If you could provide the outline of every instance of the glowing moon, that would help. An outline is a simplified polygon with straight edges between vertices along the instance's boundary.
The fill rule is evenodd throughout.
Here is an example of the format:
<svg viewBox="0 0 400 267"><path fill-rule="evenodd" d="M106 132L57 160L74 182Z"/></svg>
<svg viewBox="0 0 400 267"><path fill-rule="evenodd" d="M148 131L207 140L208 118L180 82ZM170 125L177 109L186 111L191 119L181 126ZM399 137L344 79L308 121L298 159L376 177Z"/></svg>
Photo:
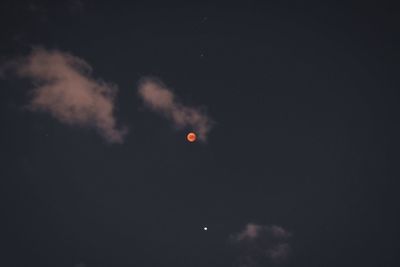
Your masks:
<svg viewBox="0 0 400 267"><path fill-rule="evenodd" d="M187 140L190 142L195 142L197 138L196 134L193 132L191 132L187 134Z"/></svg>
<svg viewBox="0 0 400 267"><path fill-rule="evenodd" d="M209 229L207 227L203 227L203 230L206 231Z"/></svg>

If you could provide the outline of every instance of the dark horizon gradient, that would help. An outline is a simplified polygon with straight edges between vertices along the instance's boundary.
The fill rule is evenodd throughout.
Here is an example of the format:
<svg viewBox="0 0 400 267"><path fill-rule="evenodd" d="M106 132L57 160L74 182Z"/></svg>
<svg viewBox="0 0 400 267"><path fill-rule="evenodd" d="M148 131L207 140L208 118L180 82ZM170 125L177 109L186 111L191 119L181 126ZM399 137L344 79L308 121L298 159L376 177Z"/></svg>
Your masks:
<svg viewBox="0 0 400 267"><path fill-rule="evenodd" d="M65 125L43 112L31 112L25 108L31 99L32 80L19 78L10 71L1 71L0 87L1 158L0 179L2 246L1 267L63 267L236 266L238 254L229 241L250 223L267 226L276 225L290 232L290 258L281 266L312 267L399 266L399 152L399 99L400 19L396 2L377 1L371 2L352 1L341 4L334 1L290 2L249 1L220 3L196 2L169 3L160 1L88 1L2 1L0 5L0 59L2 63L28 55L35 46L67 52L88 62L93 69L92 77L118 85L115 116L119 124L128 126L129 132L122 144L108 144L94 129ZM146 76L157 76L188 106L203 107L215 122L206 143L188 143L185 136L191 129L177 130L168 120L145 107L137 92L139 80Z"/></svg>

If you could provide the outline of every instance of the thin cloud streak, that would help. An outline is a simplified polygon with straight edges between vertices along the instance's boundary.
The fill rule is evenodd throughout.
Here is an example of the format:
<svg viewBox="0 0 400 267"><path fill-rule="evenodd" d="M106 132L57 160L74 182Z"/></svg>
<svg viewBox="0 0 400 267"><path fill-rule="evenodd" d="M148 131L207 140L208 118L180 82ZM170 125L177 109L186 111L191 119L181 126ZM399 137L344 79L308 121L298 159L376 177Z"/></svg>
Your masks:
<svg viewBox="0 0 400 267"><path fill-rule="evenodd" d="M204 112L197 108L186 106L179 102L173 92L162 83L159 79L146 77L141 79L139 83L138 92L139 96L143 99L145 105L153 111L162 115L172 121L176 127L180 128L191 127L196 133L201 141L206 141L208 133L211 129L213 122Z"/></svg>

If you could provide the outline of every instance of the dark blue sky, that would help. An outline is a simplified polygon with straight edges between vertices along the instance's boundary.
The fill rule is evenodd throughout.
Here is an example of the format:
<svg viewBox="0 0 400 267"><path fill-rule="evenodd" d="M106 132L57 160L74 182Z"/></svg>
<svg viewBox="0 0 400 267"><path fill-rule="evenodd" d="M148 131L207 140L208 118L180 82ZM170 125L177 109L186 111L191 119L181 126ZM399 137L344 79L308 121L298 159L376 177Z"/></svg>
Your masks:
<svg viewBox="0 0 400 267"><path fill-rule="evenodd" d="M399 95L400 23L395 2L348 2L343 4L327 1L302 3L259 1L228 2L219 4L194 2L173 3L150 1L115 2L84 1L3 1L0 5L0 57L2 64L30 54L33 45L68 52L88 62L93 69L92 77L118 85L114 114L118 123L130 129L122 144L108 144L94 129L67 125L42 112L32 112L25 108L32 98L33 82L6 71L0 81L1 135L0 196L2 243L2 266L68 267L183 266L237 266L240 257L255 247L236 248L230 240L249 223L266 226L276 225L291 233L289 242L291 253L283 266L398 266L399 215L398 179ZM185 140L186 130L176 130L168 120L146 108L137 94L138 80L147 75L159 77L186 105L205 108L215 123L206 143L189 144ZM253 266L281 265L256 259Z"/></svg>

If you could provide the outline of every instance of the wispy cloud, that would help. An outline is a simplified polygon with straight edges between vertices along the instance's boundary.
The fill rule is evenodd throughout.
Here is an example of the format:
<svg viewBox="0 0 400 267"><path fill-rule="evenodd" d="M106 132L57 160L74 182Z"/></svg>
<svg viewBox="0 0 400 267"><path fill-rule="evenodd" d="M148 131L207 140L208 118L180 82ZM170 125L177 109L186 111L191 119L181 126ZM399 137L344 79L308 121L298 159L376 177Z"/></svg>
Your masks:
<svg viewBox="0 0 400 267"><path fill-rule="evenodd" d="M191 127L196 133L201 141L206 141L207 137L212 125L212 120L202 111L198 108L186 106L179 102L174 93L163 83L159 79L150 77L140 79L138 91L139 95L143 100L147 107L171 120L176 127L180 128Z"/></svg>
<svg viewBox="0 0 400 267"><path fill-rule="evenodd" d="M271 226L261 225L250 223L246 225L244 230L231 236L231 241L238 249L238 265L241 266L253 267L260 266L265 266L282 263L288 258L291 249L288 241L291 236L291 234L282 227L273 225Z"/></svg>
<svg viewBox="0 0 400 267"><path fill-rule="evenodd" d="M29 56L13 63L13 68L19 76L31 79L35 86L32 91L32 97L28 108L33 111L49 112L53 117L62 122L71 125L94 128L108 141L114 143L122 143L126 130L117 128L116 120L113 113L115 105L114 102L117 89L115 85L107 83L101 80L94 79L91 75L92 69L88 63L81 59L68 53L63 52L56 50L48 50L41 48L35 48Z"/></svg>

